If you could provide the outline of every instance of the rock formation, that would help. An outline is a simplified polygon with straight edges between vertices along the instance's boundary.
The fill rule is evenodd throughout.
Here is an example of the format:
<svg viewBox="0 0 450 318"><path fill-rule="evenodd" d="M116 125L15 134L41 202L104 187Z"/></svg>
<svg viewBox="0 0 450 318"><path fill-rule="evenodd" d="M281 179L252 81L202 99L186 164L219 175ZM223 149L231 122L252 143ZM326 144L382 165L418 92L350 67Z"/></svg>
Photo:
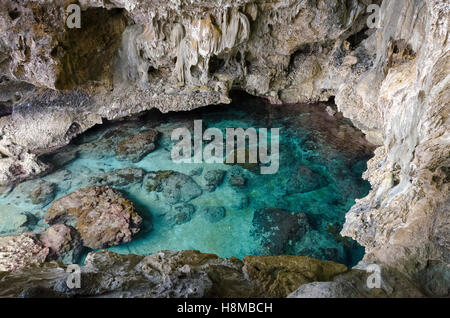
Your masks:
<svg viewBox="0 0 450 318"><path fill-rule="evenodd" d="M450 4L445 0L321 1L190 0L186 1L104 0L80 0L82 11L82 29L69 29L66 25L68 0L59 0L47 3L41 1L3 0L0 15L0 185L9 185L47 173L52 167L40 157L65 145L82 132L106 120L114 120L155 108L163 112L191 110L202 106L229 102L228 92L234 87L268 99L273 103L316 102L334 97L338 109L366 134L367 138L378 146L365 174L373 189L349 211L342 234L354 238L366 248L365 261L383 264L387 277L395 270L414 281L426 295L448 296L450 251L449 234L449 121L449 40ZM315 290L315 295L330 295L332 288L343 288L347 285L336 282L319 293L317 284L304 287L297 295ZM369 3L381 4L374 28L366 28ZM183 193L176 192L173 202L185 201ZM431 276L437 281L444 281L442 288L429 282ZM128 260L122 266L133 266L141 260ZM178 176L167 179L177 183ZM370 295L357 291L355 295Z"/></svg>
<svg viewBox="0 0 450 318"><path fill-rule="evenodd" d="M54 263L48 263L22 271L0 273L0 297L34 297L38 296L67 297L177 297L185 298L212 297L285 297L296 289L298 285L316 281L330 280L337 275L349 271L344 265L298 256L272 257L248 257L242 261L235 258L225 259L212 255L189 250L178 252L163 251L149 256L121 255L106 251L89 253L81 270L81 289L68 289L66 282L69 275L62 266Z"/></svg>
<svg viewBox="0 0 450 318"><path fill-rule="evenodd" d="M142 221L142 219L136 212L132 203L124 198L113 189L108 187L88 187L74 192L53 202L47 212L45 217L45 221L50 224L62 223L74 226L80 234L83 242L84 246L95 249L104 248L131 241L132 237L139 232Z"/></svg>

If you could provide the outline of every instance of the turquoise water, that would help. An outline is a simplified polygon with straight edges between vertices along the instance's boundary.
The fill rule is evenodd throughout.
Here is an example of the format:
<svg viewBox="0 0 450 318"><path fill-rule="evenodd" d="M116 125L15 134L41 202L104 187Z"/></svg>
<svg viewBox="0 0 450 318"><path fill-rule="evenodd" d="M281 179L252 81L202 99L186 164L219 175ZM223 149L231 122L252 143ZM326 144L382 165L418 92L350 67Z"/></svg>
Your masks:
<svg viewBox="0 0 450 318"><path fill-rule="evenodd" d="M147 255L163 250L175 250L194 249L227 257L242 258L247 255L264 255L283 254L304 255L354 265L364 255L364 249L352 240L340 237L339 232L345 219L345 214L357 198L365 196L371 188L361 177L372 150L361 134L339 115L332 117L325 112L326 105L269 105L262 100L239 94L235 97L232 105L214 106L187 113L172 113L164 115L153 111L137 119L103 125L93 129L78 138L68 147L57 154L48 156L42 159L52 162L57 168L55 172L40 179L57 184L56 199L83 187L92 185L92 178L114 170L130 167L141 168L148 172L170 170L189 175L203 190L201 195L185 202L193 206L195 210L187 221L174 224L167 221L167 216L174 208L161 192L150 191L144 180L123 185L112 185L135 204L137 210L144 219L144 227L132 242L109 248L114 252ZM230 127L280 128L280 164L278 172L272 175L261 175L258 167L252 170L245 169L237 165L174 163L170 158L170 152L175 142L170 140L171 131L178 127L191 127L195 119L203 119L203 129L214 127L223 130ZM137 163L117 160L114 154L114 145L119 139L152 127L161 133L157 148ZM37 223L27 227L38 232L46 226L41 219L50 205L38 206L23 199L18 189L9 189L0 198L0 217L15 225L18 213L26 211L37 217ZM212 170L225 170L223 182L212 192L205 191L205 175ZM205 214L203 207L220 207L226 212L213 222ZM233 175L238 175L247 182L243 187L232 186L229 179ZM3 226L3 235L25 230L11 226ZM192 171L200 168L202 174L192 175ZM300 214L306 216L295 225Z"/></svg>

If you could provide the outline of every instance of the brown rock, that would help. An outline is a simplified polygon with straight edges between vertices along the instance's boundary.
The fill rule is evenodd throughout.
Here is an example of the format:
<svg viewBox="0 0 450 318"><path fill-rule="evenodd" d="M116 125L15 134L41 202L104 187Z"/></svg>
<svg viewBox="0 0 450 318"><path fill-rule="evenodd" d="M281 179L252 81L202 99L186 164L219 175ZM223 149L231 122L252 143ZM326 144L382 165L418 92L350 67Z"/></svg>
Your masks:
<svg viewBox="0 0 450 318"><path fill-rule="evenodd" d="M60 199L53 202L48 211L45 220L48 224L63 223L74 224L81 235L83 241L83 245L95 249L108 247L131 241L133 235L139 232L142 220L135 210L133 203L123 198L120 194L110 187L88 187L76 191Z"/></svg>
<svg viewBox="0 0 450 318"><path fill-rule="evenodd" d="M141 132L136 135L122 141L118 145L115 150L116 158L123 161L128 160L132 162L139 162L144 156L156 149L156 142L158 138L158 131L153 129L149 129Z"/></svg>

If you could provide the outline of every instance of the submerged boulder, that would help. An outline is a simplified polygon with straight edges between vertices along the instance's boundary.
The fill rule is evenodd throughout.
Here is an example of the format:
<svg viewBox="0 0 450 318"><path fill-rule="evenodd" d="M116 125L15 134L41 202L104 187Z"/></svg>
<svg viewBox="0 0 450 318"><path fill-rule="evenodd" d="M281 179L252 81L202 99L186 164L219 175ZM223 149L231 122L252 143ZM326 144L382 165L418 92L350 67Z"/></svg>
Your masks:
<svg viewBox="0 0 450 318"><path fill-rule="evenodd" d="M201 195L202 194L202 190L198 184L189 176L179 172L168 170L170 171L165 171L149 172L146 176L144 183L149 191L154 191L161 192L168 203L173 204L181 202L187 202Z"/></svg>
<svg viewBox="0 0 450 318"><path fill-rule="evenodd" d="M42 244L34 233L24 233L17 235L0 237L0 272L5 271L12 271L21 269L33 264L40 264L45 261L49 253L49 248Z"/></svg>
<svg viewBox="0 0 450 318"><path fill-rule="evenodd" d="M49 248L51 258L59 260L67 264L72 264L78 262L83 250L82 241L79 233L73 227L62 224L56 224L46 229L40 236L40 240L44 246Z"/></svg>
<svg viewBox="0 0 450 318"><path fill-rule="evenodd" d="M301 285L315 281L328 281L337 275L347 272L348 268L344 265L332 262L327 262L303 256L281 255L283 256L246 256L243 260L244 264L243 271L248 278L253 282L255 289L260 297L285 297L297 289Z"/></svg>
<svg viewBox="0 0 450 318"><path fill-rule="evenodd" d="M156 143L158 139L158 131L153 129L149 129L140 132L133 136L120 142L117 146L115 150L116 157L118 160L125 161L127 160L135 163L140 161L144 157L151 152L156 149Z"/></svg>
<svg viewBox="0 0 450 318"><path fill-rule="evenodd" d="M208 207L206 207L202 208L202 216L207 220L212 223L216 223L223 219L226 215L226 211L224 207L212 206Z"/></svg>
<svg viewBox="0 0 450 318"><path fill-rule="evenodd" d="M72 225L77 229L80 234L83 241L83 245L94 249L110 247L131 241L132 237L139 231L142 223L142 219L135 210L133 203L124 198L115 190L109 187L88 187L76 191L53 202L48 211L44 221L50 224L62 223Z"/></svg>
<svg viewBox="0 0 450 318"><path fill-rule="evenodd" d="M309 223L307 215L303 213L291 212L277 208L263 208L255 211L252 222L252 227L251 234L259 238L260 238L263 250L262 253L266 255L277 255L289 253L293 249L295 242L299 240L309 231L311 227Z"/></svg>
<svg viewBox="0 0 450 318"><path fill-rule="evenodd" d="M194 205L187 203L181 203L174 205L164 216L164 222L171 227L185 223L190 221L192 217L196 210Z"/></svg>
<svg viewBox="0 0 450 318"><path fill-rule="evenodd" d="M133 167L127 167L122 169L117 169L113 171L105 173L101 175L97 176L91 178L91 183L100 186L114 186L119 187L137 183L141 183L144 177L146 172L142 169Z"/></svg>
<svg viewBox="0 0 450 318"><path fill-rule="evenodd" d="M205 186L206 191L211 192L215 190L216 188L222 184L226 171L222 170L211 170L207 172L204 174Z"/></svg>
<svg viewBox="0 0 450 318"><path fill-rule="evenodd" d="M33 214L29 212L24 212L18 213L14 210L10 211L5 209L6 210L0 211L0 235L6 235L17 234L29 231L31 231L38 222L38 218Z"/></svg>

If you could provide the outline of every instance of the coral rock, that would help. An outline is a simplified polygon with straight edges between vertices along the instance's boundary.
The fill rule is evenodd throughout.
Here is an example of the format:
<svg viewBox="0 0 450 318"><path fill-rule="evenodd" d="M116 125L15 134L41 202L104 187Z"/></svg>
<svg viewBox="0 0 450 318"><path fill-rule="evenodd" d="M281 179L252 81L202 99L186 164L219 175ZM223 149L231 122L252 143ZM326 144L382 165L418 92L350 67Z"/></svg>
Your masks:
<svg viewBox="0 0 450 318"><path fill-rule="evenodd" d="M73 224L80 234L83 241L84 246L96 249L117 245L131 241L132 237L140 230L142 219L136 212L133 204L124 198L117 192L113 189L109 187L88 187L76 191L53 202L48 210L45 220L48 224L62 223Z"/></svg>

